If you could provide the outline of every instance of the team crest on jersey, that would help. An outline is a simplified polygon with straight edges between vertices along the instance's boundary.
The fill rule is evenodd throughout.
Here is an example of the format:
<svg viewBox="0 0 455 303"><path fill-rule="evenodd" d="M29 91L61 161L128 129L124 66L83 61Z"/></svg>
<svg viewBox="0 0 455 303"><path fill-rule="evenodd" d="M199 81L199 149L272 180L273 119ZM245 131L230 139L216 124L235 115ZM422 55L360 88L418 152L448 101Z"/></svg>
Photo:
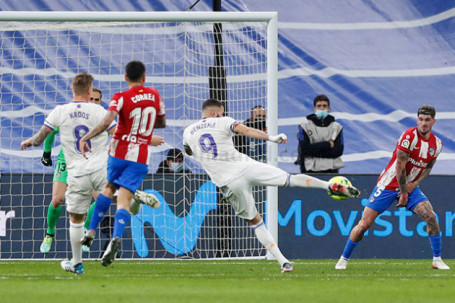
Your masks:
<svg viewBox="0 0 455 303"><path fill-rule="evenodd" d="M410 141L406 139L401 142L401 146L405 148L408 148L410 144Z"/></svg>
<svg viewBox="0 0 455 303"><path fill-rule="evenodd" d="M429 154L432 156L434 156L435 152L435 148L434 147L430 147L429 150Z"/></svg>

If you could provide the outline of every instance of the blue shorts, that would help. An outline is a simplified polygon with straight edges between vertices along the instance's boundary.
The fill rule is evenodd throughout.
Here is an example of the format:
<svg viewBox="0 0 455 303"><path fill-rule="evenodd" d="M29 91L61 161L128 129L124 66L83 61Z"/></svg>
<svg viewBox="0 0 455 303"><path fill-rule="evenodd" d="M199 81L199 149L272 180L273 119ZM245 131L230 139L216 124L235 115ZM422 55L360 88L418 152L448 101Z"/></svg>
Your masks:
<svg viewBox="0 0 455 303"><path fill-rule="evenodd" d="M399 191L395 191L384 189L377 187L375 187L368 200L369 200L366 206L380 213L384 212L395 200L397 204L398 195ZM408 203L406 207L408 210L413 211L416 206L420 203L424 201L428 201L428 199L418 186L408 195Z"/></svg>
<svg viewBox="0 0 455 303"><path fill-rule="evenodd" d="M134 194L141 185L148 171L148 168L146 164L129 161L109 156L107 168L107 176L108 182L114 185L118 189L120 186L129 190Z"/></svg>

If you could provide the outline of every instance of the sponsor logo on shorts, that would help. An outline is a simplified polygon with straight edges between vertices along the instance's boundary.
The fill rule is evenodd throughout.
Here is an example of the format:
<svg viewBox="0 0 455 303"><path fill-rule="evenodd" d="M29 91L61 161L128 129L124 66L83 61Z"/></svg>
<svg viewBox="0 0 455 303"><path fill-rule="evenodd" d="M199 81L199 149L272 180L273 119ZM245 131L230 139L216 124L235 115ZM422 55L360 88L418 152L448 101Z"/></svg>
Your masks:
<svg viewBox="0 0 455 303"><path fill-rule="evenodd" d="M373 198L372 196L369 201L371 203L373 203L375 200L374 196Z"/></svg>

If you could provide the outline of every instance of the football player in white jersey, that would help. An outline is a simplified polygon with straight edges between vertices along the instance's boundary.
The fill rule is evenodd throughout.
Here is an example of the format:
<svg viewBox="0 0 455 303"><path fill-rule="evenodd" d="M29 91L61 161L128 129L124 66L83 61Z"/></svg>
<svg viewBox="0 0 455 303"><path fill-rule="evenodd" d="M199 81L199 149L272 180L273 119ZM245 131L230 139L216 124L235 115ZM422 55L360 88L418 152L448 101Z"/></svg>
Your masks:
<svg viewBox="0 0 455 303"><path fill-rule="evenodd" d="M76 75L72 81L73 101L67 104L56 107L48 116L39 132L30 138L25 140L21 144L21 149L23 150L33 145L38 147L55 128L59 128L62 147L64 151L68 173L68 189L65 195L68 210L70 214L70 238L72 249L72 260L64 260L61 264L64 270L78 274L84 273L84 267L82 263L82 247L80 240L84 235L84 217L90 205L92 193L92 189L99 192L103 189L107 181L107 172L106 168L108 155L106 149L108 138L107 132L114 133L116 124L112 122L107 131L101 135L90 140L91 153L87 159L83 157L79 149L79 140L102 120L106 113L105 109L96 104L88 103L92 90L93 76L84 72Z"/></svg>
<svg viewBox="0 0 455 303"><path fill-rule="evenodd" d="M186 128L183 135L183 142L186 153L196 159L207 172L211 179L221 190L228 199L237 215L248 221L262 245L276 258L280 265L283 273L293 271L292 264L283 256L271 234L267 230L263 221L256 208L252 190L252 186L292 186L325 189L351 197L358 197L360 193L355 187L328 182L303 174L291 175L281 169L252 159L236 150L233 144L232 136L238 134L261 140L267 140L276 143L287 143L287 138L285 134L281 134L274 136L269 135L259 130L245 126L229 117L223 117L224 109L223 103L214 99L208 99L202 105L202 119Z"/></svg>

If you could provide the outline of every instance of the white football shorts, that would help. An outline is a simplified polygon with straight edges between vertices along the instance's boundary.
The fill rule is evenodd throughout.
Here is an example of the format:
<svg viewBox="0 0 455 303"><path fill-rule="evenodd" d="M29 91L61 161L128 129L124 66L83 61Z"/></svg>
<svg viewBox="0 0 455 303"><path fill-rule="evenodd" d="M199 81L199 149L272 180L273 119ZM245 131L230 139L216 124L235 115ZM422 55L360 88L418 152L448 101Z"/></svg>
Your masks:
<svg viewBox="0 0 455 303"><path fill-rule="evenodd" d="M254 162L246 171L245 173L234 181L223 187L221 189L225 197L228 199L234 210L236 215L244 219L249 220L253 219L257 213L255 202L252 191L253 186L285 186L287 183L290 175L282 169L260 162Z"/></svg>
<svg viewBox="0 0 455 303"><path fill-rule="evenodd" d="M67 190L65 194L65 202L67 206L67 211L71 213L80 214L86 214L89 208L91 203L92 193L92 189L98 192L104 189L104 188L107 183L107 169L105 168L87 175L76 177L71 177L71 174L68 175L67 182L68 186Z"/></svg>

